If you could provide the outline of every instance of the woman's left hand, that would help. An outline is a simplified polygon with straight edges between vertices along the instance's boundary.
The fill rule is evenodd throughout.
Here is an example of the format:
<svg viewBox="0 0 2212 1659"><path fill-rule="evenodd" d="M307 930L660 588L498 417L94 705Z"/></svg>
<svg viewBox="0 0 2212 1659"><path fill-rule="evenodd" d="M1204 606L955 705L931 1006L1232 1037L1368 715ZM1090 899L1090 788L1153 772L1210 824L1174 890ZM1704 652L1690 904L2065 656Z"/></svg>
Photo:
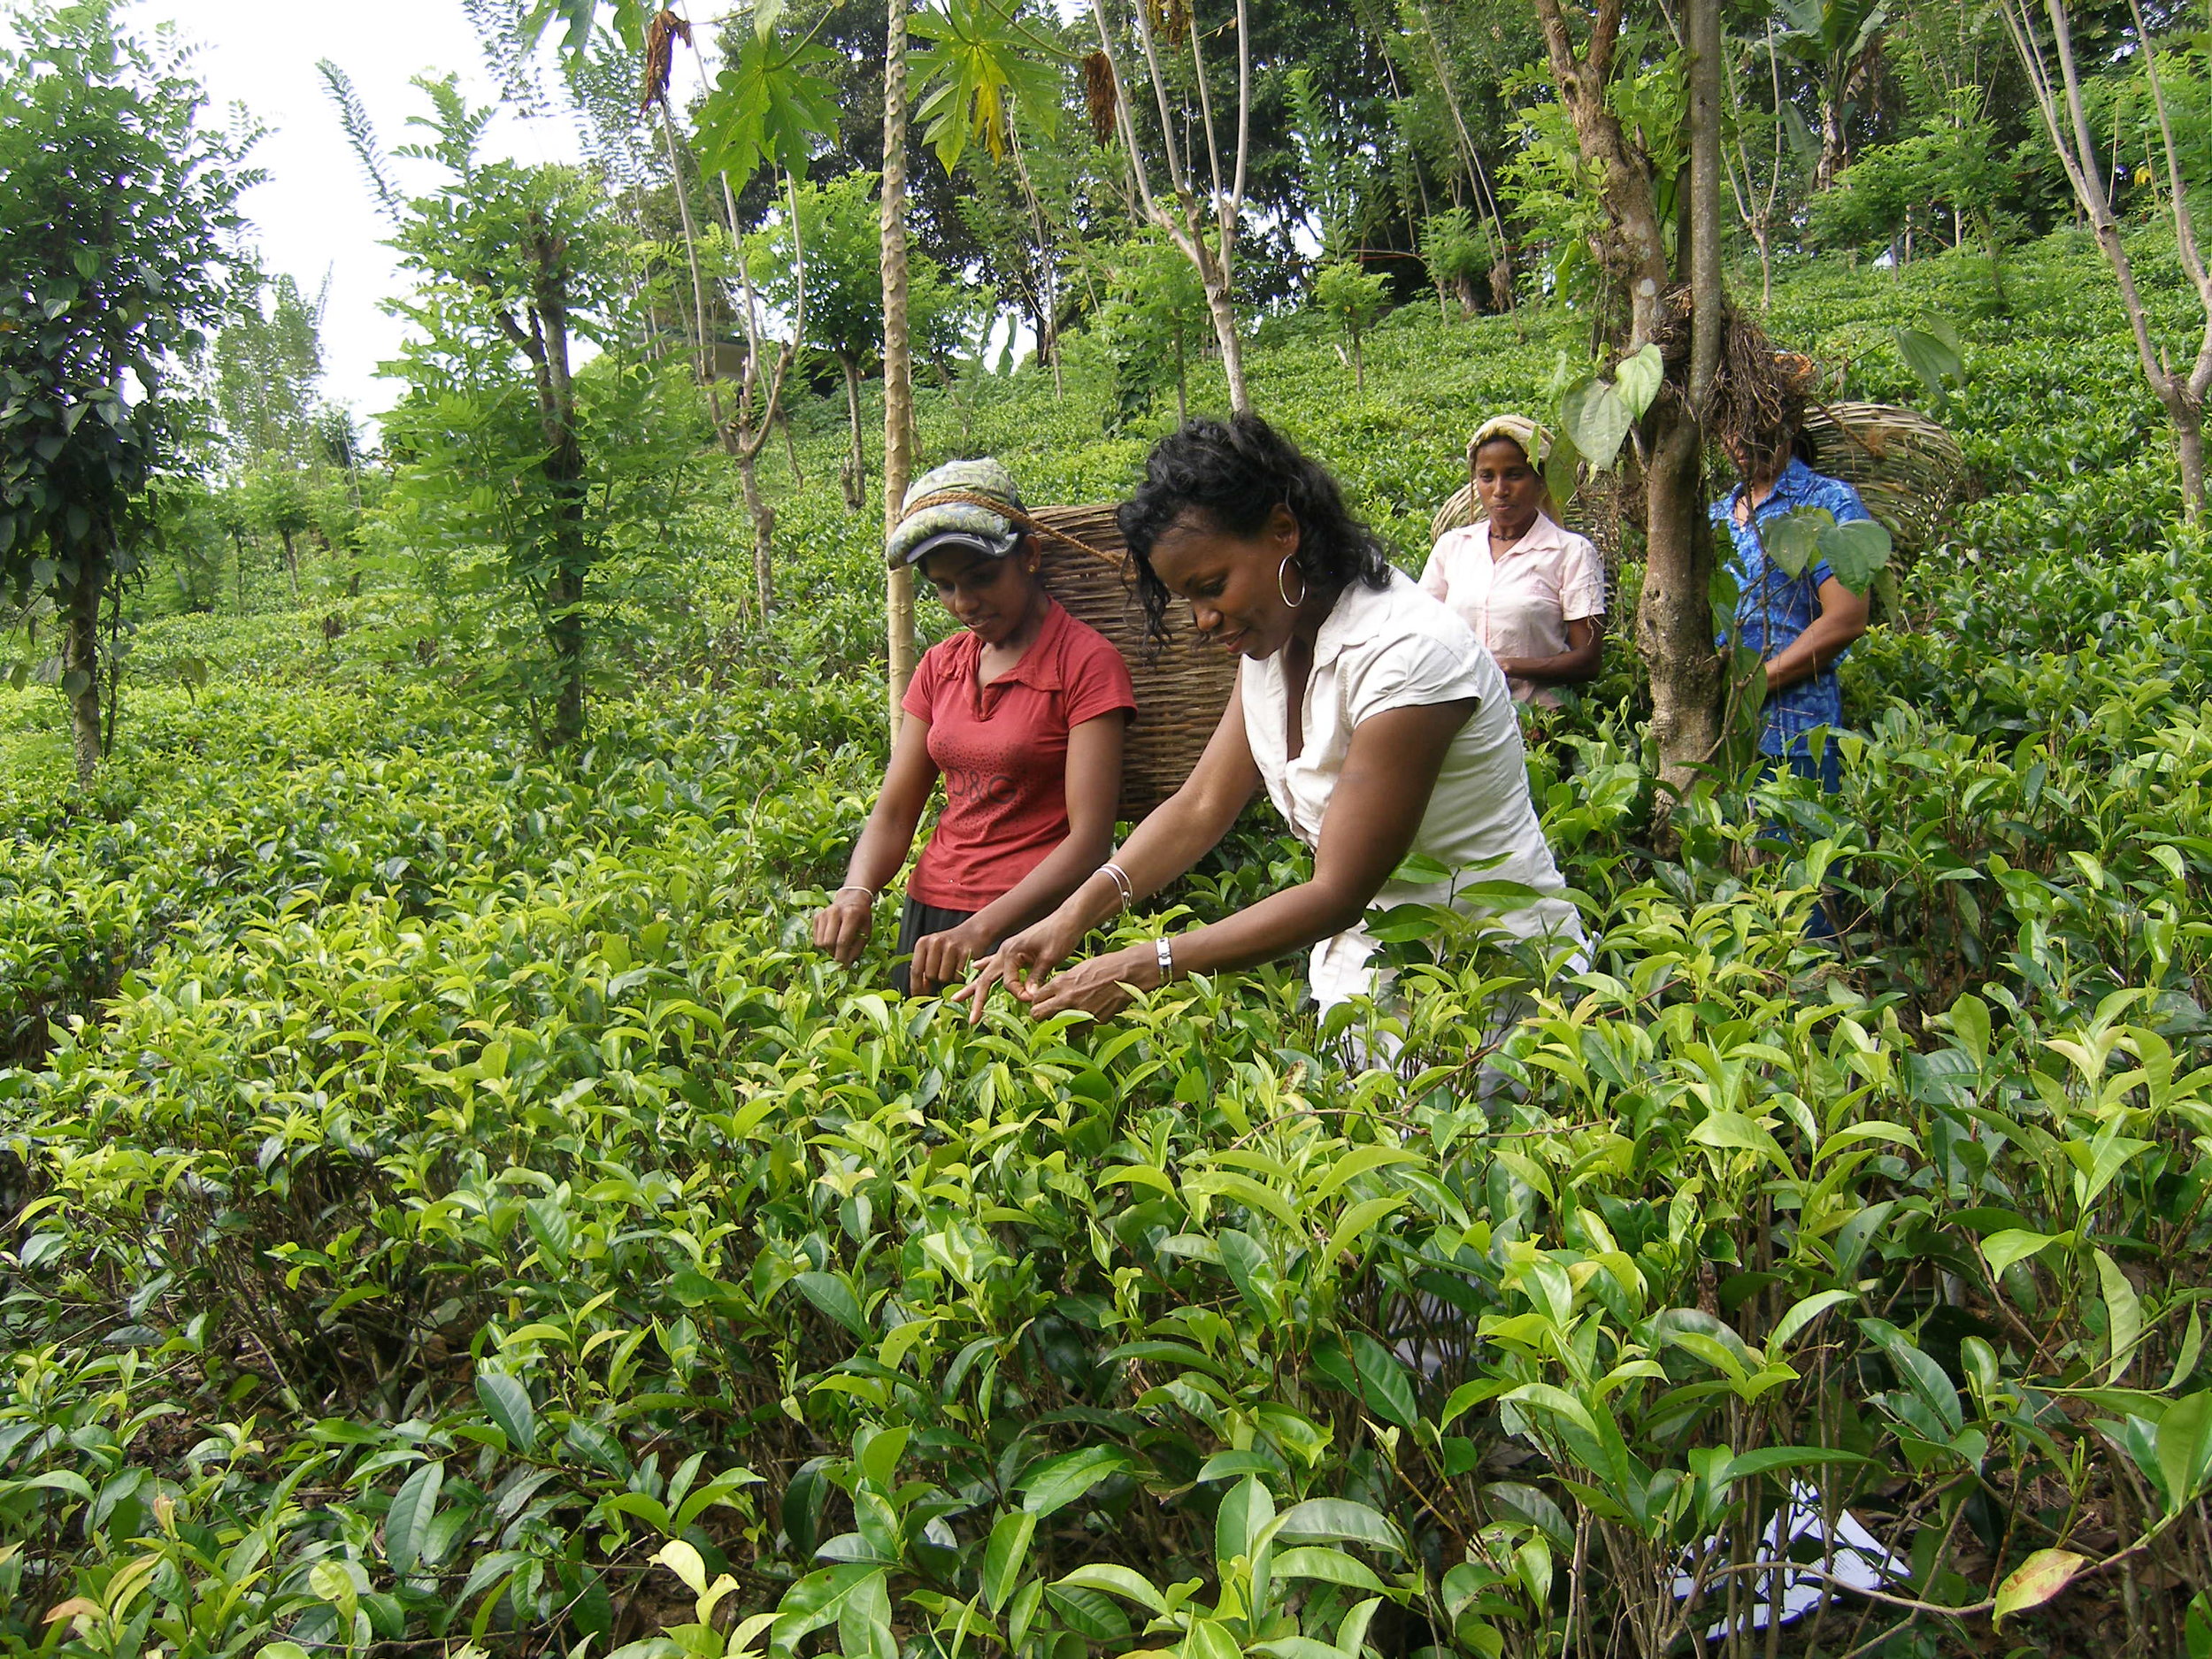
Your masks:
<svg viewBox="0 0 2212 1659"><path fill-rule="evenodd" d="M1161 980L1156 950L1149 944L1127 948L1076 964L1055 976L1042 987L1029 1003L1032 1015L1041 1019L1070 1010L1084 1011L1102 1019L1118 1012L1133 1000L1130 986L1142 991L1156 988Z"/></svg>
<svg viewBox="0 0 2212 1659"><path fill-rule="evenodd" d="M972 963L987 953L992 941L979 933L972 922L939 933L925 935L916 941L911 955L909 978L915 992L922 995L962 979Z"/></svg>

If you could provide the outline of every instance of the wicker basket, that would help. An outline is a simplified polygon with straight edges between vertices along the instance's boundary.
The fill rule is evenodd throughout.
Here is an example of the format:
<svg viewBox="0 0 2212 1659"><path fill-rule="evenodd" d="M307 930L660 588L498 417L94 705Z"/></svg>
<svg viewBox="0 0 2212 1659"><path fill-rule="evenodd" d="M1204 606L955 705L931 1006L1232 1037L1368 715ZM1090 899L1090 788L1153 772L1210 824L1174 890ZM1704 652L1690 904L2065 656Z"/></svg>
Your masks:
<svg viewBox="0 0 2212 1659"><path fill-rule="evenodd" d="M1120 813L1126 819L1141 819L1180 787L1210 738L1235 682L1236 657L1199 641L1181 607L1171 609L1169 641L1155 649L1147 641L1143 612L1112 505L1047 507L1032 511L1034 521L1081 544L1078 547L1050 534L1039 536L1045 586L1071 613L1104 635L1122 654L1131 672L1139 708L1126 738Z"/></svg>
<svg viewBox="0 0 2212 1659"><path fill-rule="evenodd" d="M1853 484L1871 514L1889 528L1900 550L1914 552L1933 542L1963 477L1964 459L1955 441L1943 426L1910 408L1855 402L1816 405L1808 412L1801 436L1814 470ZM1432 517L1432 542L1449 530L1474 523L1482 516L1471 483L1461 487ZM1591 491L1585 489L1568 504L1566 527L1607 541L1585 517L1592 512Z"/></svg>

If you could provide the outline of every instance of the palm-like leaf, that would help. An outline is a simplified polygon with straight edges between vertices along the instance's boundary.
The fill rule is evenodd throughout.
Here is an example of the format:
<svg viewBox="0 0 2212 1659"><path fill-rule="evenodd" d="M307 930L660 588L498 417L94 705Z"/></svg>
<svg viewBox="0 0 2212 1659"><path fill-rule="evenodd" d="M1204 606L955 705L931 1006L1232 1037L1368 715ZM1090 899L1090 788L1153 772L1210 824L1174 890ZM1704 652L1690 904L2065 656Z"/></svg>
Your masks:
<svg viewBox="0 0 2212 1659"><path fill-rule="evenodd" d="M832 59L831 50L803 39L787 44L769 32L741 33L735 56L722 70L697 114L701 165L707 171L726 173L734 188L743 185L764 161L796 174L804 172L813 138L835 132L839 114L834 86L815 67Z"/></svg>
<svg viewBox="0 0 2212 1659"><path fill-rule="evenodd" d="M1025 124L1048 133L1056 128L1060 107L1060 81L1056 66L1038 58L1056 52L991 0L947 0L942 9L926 9L909 25L915 35L934 43L914 56L915 73L925 91L915 113L946 169L956 167L970 141L982 141L995 160L1007 153L1010 100Z"/></svg>

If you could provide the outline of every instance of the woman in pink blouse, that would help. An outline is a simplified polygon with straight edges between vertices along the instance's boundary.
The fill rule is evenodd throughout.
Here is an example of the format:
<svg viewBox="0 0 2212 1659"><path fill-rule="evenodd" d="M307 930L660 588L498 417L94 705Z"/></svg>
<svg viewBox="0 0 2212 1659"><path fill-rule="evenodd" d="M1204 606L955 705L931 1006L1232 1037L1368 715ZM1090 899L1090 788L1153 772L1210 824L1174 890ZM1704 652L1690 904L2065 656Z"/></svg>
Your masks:
<svg viewBox="0 0 2212 1659"><path fill-rule="evenodd" d="M1558 706L1558 686L1591 681L1600 672L1606 598L1603 564L1593 542L1558 526L1540 467L1548 447L1548 434L1526 418L1509 414L1491 419L1476 431L1468 449L1471 481L1487 516L1479 523L1448 532L1437 541L1418 585L1463 618L1496 660L1516 700Z"/></svg>

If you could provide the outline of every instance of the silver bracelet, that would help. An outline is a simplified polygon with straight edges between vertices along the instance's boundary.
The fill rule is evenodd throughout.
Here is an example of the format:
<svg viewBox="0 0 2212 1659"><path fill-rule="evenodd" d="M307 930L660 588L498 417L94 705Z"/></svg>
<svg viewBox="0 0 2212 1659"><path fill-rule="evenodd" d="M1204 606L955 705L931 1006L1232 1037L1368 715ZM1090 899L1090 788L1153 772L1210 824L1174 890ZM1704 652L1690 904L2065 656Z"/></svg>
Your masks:
<svg viewBox="0 0 2212 1659"><path fill-rule="evenodd" d="M843 884L833 890L833 896L837 894L848 891L858 891L866 895L872 902L878 895L878 890L860 884Z"/></svg>
<svg viewBox="0 0 2212 1659"><path fill-rule="evenodd" d="M1161 984L1164 985L1173 979L1175 971L1171 940L1165 936L1156 938L1155 944Z"/></svg>
<svg viewBox="0 0 2212 1659"><path fill-rule="evenodd" d="M1126 910L1133 902L1133 887L1127 874L1116 862L1109 861L1099 867L1101 872L1107 874L1114 883L1118 892L1122 908Z"/></svg>

